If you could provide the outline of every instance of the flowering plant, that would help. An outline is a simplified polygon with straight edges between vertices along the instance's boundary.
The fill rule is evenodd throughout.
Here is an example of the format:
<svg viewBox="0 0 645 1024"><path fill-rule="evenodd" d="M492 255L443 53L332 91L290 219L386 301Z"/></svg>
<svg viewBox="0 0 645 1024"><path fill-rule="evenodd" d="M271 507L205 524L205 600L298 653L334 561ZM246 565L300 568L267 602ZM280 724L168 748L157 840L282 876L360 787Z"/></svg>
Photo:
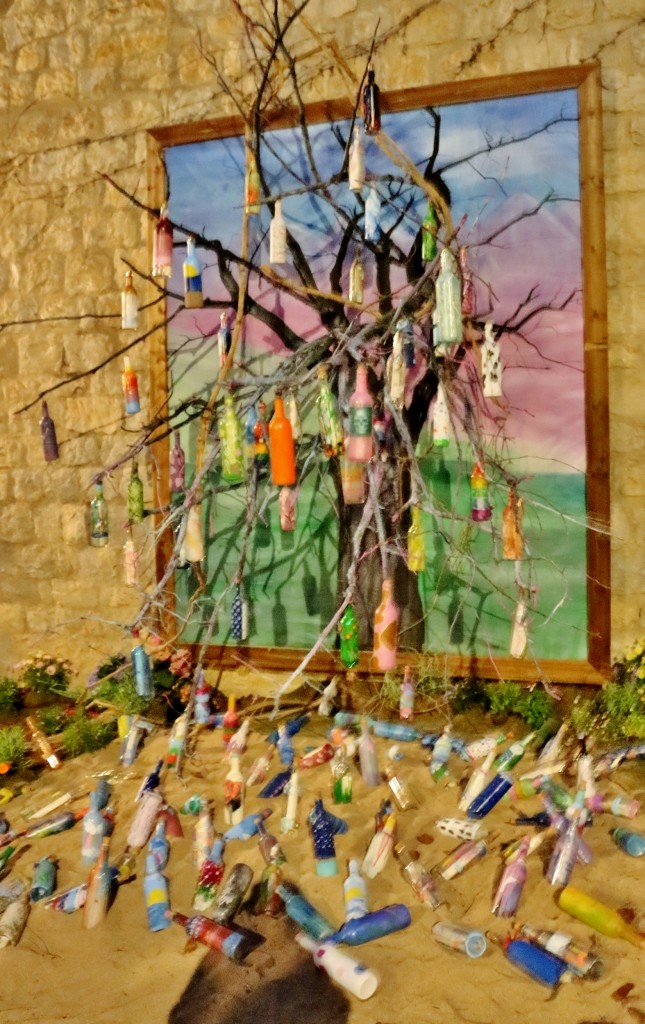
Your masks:
<svg viewBox="0 0 645 1024"><path fill-rule="evenodd" d="M39 651L35 655L19 662L14 668L18 675L19 683L22 687L41 694L48 693L61 696L66 695L70 685L73 668L71 662Z"/></svg>
<svg viewBox="0 0 645 1024"><path fill-rule="evenodd" d="M622 683L632 682L637 684L645 681L645 638L641 638L625 649L622 655L613 665L613 673L614 681Z"/></svg>

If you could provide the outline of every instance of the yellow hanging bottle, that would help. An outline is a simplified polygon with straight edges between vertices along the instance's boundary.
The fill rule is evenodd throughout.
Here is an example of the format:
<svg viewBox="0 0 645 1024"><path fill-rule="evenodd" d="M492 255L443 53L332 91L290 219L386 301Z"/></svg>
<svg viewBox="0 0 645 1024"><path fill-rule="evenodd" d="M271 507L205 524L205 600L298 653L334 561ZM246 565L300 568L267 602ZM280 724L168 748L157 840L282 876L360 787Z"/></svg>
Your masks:
<svg viewBox="0 0 645 1024"><path fill-rule="evenodd" d="M412 572L418 573L425 571L425 549L424 534L421 519L421 511L418 505L413 505L411 510L412 520L407 533L407 561L408 569Z"/></svg>

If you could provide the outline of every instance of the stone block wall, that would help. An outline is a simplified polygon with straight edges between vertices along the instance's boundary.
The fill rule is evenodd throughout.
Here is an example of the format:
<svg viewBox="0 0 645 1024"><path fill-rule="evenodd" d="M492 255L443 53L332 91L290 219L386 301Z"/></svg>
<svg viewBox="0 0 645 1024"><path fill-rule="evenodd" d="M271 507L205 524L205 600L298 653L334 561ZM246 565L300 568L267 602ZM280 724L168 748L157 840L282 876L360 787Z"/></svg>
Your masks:
<svg viewBox="0 0 645 1024"><path fill-rule="evenodd" d="M146 202L146 135L150 128L217 117L231 110L203 53L215 54L228 75L244 75L247 61L240 21L228 0L51 0L0 0L0 369L0 673L38 647L71 658L84 673L106 654L127 646L126 627L138 609L142 594L123 587L121 548L128 472L119 469L105 483L111 511L112 543L103 550L87 546L84 511L92 476L118 457L130 440L133 423L122 416L121 366L115 362L52 393L49 402L61 445L60 462L43 463L39 431L40 404L16 413L47 388L106 359L123 344L119 315L124 256L143 269L148 265L148 219L103 177ZM395 5L369 0L311 0L305 14L321 33L333 33L348 63L359 73L379 17L379 81L384 90L600 60L602 66L609 300L609 374L611 441L612 587L612 651L645 631L645 547L641 542L641 501L645 498L643 393L645 372L639 328L645 317L640 271L644 253L645 185L645 18L640 0L399 0ZM341 78L331 70L311 80L309 100L344 95ZM144 344L132 353L145 403L148 355ZM144 458L141 470L150 497L151 467Z"/></svg>

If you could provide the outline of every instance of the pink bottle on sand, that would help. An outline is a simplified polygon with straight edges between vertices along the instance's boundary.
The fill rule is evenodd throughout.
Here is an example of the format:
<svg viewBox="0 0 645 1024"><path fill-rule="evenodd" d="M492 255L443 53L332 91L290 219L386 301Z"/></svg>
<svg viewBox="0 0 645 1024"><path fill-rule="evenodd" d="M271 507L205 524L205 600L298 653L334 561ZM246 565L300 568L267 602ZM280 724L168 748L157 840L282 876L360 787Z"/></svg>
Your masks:
<svg viewBox="0 0 645 1024"><path fill-rule="evenodd" d="M350 460L357 462L369 462L374 453L374 446L372 426L373 416L373 399L368 389L367 382L367 367L359 362L356 373L356 386L349 402L350 411L349 422L349 436L347 444L347 455Z"/></svg>
<svg viewBox="0 0 645 1024"><path fill-rule="evenodd" d="M371 667L377 671L387 671L396 668L397 652L397 630L399 611L393 597L393 579L385 578L382 583L382 599L375 613L372 663Z"/></svg>

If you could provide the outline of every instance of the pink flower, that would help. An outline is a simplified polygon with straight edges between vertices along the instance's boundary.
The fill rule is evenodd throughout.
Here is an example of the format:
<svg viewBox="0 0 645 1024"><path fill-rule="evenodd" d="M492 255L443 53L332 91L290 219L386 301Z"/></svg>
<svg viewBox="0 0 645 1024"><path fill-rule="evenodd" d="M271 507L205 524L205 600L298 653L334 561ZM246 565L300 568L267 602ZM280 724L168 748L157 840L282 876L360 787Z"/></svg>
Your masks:
<svg viewBox="0 0 645 1024"><path fill-rule="evenodd" d="M50 676L54 676L57 672L57 667L56 665L52 663L52 664L48 665L44 672Z"/></svg>
<svg viewBox="0 0 645 1024"><path fill-rule="evenodd" d="M190 677L192 669L192 661L190 651L183 648L176 651L171 658L169 668L172 674L180 678L186 679Z"/></svg>

